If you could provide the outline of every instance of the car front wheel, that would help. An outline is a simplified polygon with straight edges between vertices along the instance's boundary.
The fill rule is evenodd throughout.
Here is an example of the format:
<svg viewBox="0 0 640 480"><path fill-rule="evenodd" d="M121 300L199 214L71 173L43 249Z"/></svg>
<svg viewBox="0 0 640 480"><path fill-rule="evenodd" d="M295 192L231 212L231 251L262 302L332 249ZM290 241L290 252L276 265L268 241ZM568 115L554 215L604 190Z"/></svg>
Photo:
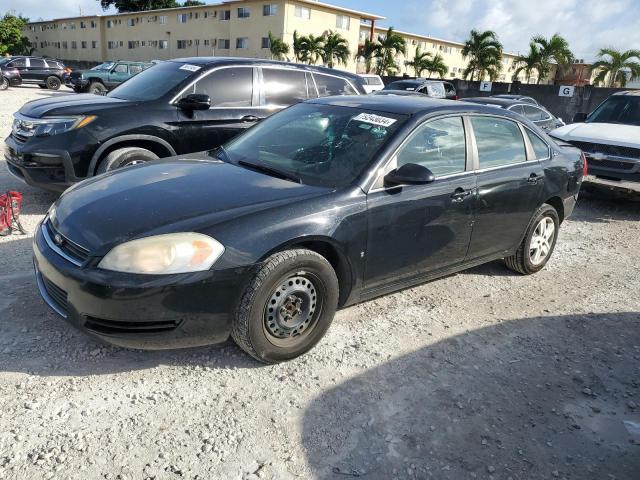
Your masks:
<svg viewBox="0 0 640 480"><path fill-rule="evenodd" d="M525 236L515 255L505 258L506 266L512 270L525 275L532 274L542 270L549 260L554 250L556 243L560 225L558 213L552 206L546 204L539 208L529 225Z"/></svg>
<svg viewBox="0 0 640 480"><path fill-rule="evenodd" d="M107 90L107 89L101 82L97 82L95 81L90 83L87 92L93 94L100 94L98 95L104 94Z"/></svg>
<svg viewBox="0 0 640 480"><path fill-rule="evenodd" d="M315 252L304 249L294 249L276 253L263 262L243 292L232 323L232 338L245 352L263 363L277 363L295 358L305 353L315 346L325 334L331 324L337 308L339 293L338 281L334 270L329 262L323 257Z"/></svg>
<svg viewBox="0 0 640 480"><path fill-rule="evenodd" d="M148 162L159 158L156 154L146 149L138 147L124 147L110 152L102 161L99 165L96 173L99 174L116 169Z"/></svg>
<svg viewBox="0 0 640 480"><path fill-rule="evenodd" d="M51 76L47 78L46 83L46 87L51 90L59 90L61 83L60 79L54 76Z"/></svg>

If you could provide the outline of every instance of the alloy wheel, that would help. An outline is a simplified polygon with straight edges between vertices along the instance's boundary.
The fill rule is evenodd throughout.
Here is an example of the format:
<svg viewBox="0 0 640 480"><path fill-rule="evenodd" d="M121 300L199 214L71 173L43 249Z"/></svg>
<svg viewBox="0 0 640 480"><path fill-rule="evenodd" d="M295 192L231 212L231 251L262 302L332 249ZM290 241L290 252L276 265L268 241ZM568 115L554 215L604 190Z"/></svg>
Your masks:
<svg viewBox="0 0 640 480"><path fill-rule="evenodd" d="M542 264L550 254L556 231L555 224L552 218L548 217L543 217L537 225L532 236L529 249L529 257L532 264L536 266Z"/></svg>

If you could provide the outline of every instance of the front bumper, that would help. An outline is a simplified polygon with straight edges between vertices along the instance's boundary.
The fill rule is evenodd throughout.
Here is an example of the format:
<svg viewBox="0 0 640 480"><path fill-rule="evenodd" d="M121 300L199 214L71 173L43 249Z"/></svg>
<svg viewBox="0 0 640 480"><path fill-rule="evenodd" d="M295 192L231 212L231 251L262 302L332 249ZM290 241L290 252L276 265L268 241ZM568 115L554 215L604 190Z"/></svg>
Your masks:
<svg viewBox="0 0 640 480"><path fill-rule="evenodd" d="M608 189L613 190L630 193L640 193L640 173L639 178L635 181L613 180L615 179L604 178L593 175L587 175L584 179L584 183L589 184L593 184L608 188Z"/></svg>
<svg viewBox="0 0 640 480"><path fill-rule="evenodd" d="M46 190L57 192L61 192L65 190L71 185L84 179L93 153L98 147L98 143L90 134L82 133L72 140L57 138L67 136L67 134L39 139L30 139L25 142L19 142L12 136L6 137L5 142L4 156L10 173L30 185Z"/></svg>
<svg viewBox="0 0 640 480"><path fill-rule="evenodd" d="M234 269L162 276L134 275L96 269L97 259L90 258L81 266L76 266L53 250L45 238L41 226L38 226L33 245L35 271L39 290L46 303L57 313L78 329L105 342L118 346L151 350L200 346L223 342L229 337L233 313L242 288L249 272L249 267Z"/></svg>

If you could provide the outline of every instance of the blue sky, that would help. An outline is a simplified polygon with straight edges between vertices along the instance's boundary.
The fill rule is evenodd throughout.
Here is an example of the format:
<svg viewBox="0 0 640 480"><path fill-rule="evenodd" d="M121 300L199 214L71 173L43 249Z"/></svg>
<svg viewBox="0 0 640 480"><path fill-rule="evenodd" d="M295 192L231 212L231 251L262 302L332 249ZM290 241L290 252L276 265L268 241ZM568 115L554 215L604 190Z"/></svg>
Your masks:
<svg viewBox="0 0 640 480"><path fill-rule="evenodd" d="M386 26L392 25L401 30L461 41L465 39L470 29L491 29L497 32L507 51L516 52L527 50L530 37L536 34L548 36L558 32L567 38L577 58L592 59L600 47L609 46L622 49L640 49L640 0L324 0L325 2L381 15L388 18L380 23ZM84 14L101 13L98 0L0 0L0 12L15 10L33 19L43 18L47 19L78 15L81 9Z"/></svg>

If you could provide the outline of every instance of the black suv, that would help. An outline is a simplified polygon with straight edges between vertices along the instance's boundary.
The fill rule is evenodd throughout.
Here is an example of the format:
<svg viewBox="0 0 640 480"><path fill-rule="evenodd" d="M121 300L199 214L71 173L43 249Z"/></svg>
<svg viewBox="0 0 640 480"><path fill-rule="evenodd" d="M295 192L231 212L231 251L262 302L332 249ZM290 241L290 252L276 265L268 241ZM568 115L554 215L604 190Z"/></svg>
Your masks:
<svg viewBox="0 0 640 480"><path fill-rule="evenodd" d="M49 190L62 191L73 183L102 172L155 159L216 148L245 129L282 108L307 99L335 95L366 94L361 81L357 75L320 67L253 59L196 57L161 62L126 81L105 96L84 94L43 99L27 103L14 116L12 133L6 140L5 156L10 172L32 185Z"/></svg>
<svg viewBox="0 0 640 480"><path fill-rule="evenodd" d="M18 71L15 67L8 66L11 60L7 58L3 59L0 59L0 90L5 90L11 86L17 86L21 84L22 80Z"/></svg>
<svg viewBox="0 0 640 480"><path fill-rule="evenodd" d="M58 90L63 83L64 77L70 70L61 61L49 58L26 56L12 57L5 66L17 69L24 84L38 84L42 89L46 88L54 90Z"/></svg>
<svg viewBox="0 0 640 480"><path fill-rule="evenodd" d="M458 96L454 85L450 82L437 80L428 80L419 78L417 79L410 79L394 81L386 86L382 91L407 91L420 93L435 98L445 98L451 100L458 100Z"/></svg>

